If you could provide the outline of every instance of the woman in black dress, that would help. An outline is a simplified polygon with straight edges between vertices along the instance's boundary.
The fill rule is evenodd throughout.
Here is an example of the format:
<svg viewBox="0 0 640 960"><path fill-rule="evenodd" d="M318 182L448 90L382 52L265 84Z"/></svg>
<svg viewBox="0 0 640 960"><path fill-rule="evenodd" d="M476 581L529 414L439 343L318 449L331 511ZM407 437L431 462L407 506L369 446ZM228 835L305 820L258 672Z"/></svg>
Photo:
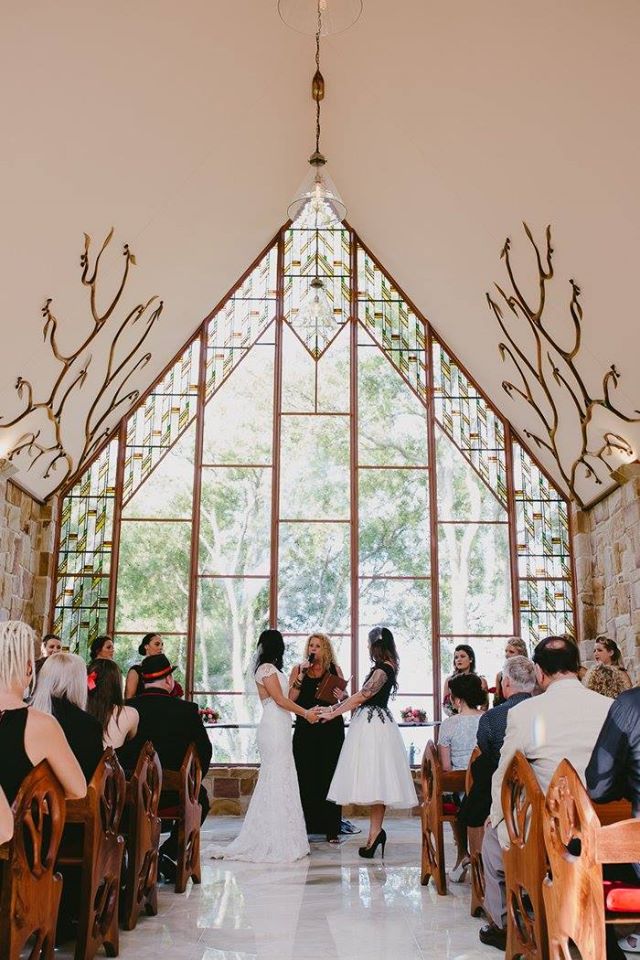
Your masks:
<svg viewBox="0 0 640 960"><path fill-rule="evenodd" d="M293 750L306 826L308 833L324 834L329 842L337 843L340 830L342 807L327 800L327 794L338 760L344 740L344 723L342 716L323 724L311 724L301 717L296 717L293 741ZM329 701L320 701L315 697L318 687L328 673L343 678L342 672L337 664L329 637L317 632L308 638L305 654L306 659L291 670L289 697L303 707L308 709L322 705L329 705Z"/></svg>

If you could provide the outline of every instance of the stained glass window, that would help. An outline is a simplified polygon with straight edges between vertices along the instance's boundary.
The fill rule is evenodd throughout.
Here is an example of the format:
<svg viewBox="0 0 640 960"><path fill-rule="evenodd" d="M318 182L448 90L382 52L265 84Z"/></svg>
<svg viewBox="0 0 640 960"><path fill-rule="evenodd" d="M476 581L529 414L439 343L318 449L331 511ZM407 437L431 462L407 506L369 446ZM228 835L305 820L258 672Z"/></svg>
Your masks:
<svg viewBox="0 0 640 960"><path fill-rule="evenodd" d="M156 629L194 700L218 708L222 720L213 733L215 762L255 760L254 727L260 711L251 677L256 638L267 625L280 628L286 639L285 669L301 658L310 632L329 634L342 669L357 688L369 670L367 635L373 625L386 622L394 630L401 657L400 695L395 707L420 706L431 717L440 716L440 691L458 643L470 643L490 684L501 666L506 638L519 631L530 645L551 632L573 632L573 586L567 504L456 359L350 229L314 230L299 222L288 226L204 322L199 333L127 418L121 441L114 438L62 497L54 622L65 643L84 654L97 633L114 630L118 660L124 668L136 661L141 634ZM318 282L328 311L320 325L306 308ZM409 756L418 761L428 732L404 730Z"/></svg>

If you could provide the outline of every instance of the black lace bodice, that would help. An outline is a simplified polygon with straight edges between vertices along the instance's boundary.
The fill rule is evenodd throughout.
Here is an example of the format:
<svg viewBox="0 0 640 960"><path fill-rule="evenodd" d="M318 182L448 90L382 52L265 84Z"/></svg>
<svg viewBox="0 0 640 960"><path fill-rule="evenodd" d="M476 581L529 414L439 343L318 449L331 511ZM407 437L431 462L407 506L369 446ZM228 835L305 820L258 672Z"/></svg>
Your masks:
<svg viewBox="0 0 640 960"><path fill-rule="evenodd" d="M367 685L374 678L377 671L382 670L386 674L387 678L383 685L374 692L372 696L368 698L364 706L368 707L375 706L383 708L387 708L390 696L394 686L396 678L396 673L392 666L385 663L378 663L373 666L363 685L363 689L367 689Z"/></svg>

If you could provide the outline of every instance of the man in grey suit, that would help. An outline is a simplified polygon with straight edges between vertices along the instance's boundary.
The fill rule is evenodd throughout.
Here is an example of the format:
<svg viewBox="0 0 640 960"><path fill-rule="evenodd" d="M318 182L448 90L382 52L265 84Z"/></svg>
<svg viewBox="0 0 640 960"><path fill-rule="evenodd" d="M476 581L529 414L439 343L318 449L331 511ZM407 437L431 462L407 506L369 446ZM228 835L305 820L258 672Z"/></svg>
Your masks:
<svg viewBox="0 0 640 960"><path fill-rule="evenodd" d="M592 751L611 704L610 699L586 689L578 679L579 657L576 645L566 637L550 636L537 645L533 656L538 684L544 693L516 705L508 714L506 733L499 764L492 781L492 805L482 850L485 878L485 906L493 922L482 927L479 935L482 942L504 950L506 943L506 903L502 849L510 846L504 821L501 800L502 783L507 769L517 750L528 758L542 791L546 791L554 771L562 759L568 759L583 780Z"/></svg>

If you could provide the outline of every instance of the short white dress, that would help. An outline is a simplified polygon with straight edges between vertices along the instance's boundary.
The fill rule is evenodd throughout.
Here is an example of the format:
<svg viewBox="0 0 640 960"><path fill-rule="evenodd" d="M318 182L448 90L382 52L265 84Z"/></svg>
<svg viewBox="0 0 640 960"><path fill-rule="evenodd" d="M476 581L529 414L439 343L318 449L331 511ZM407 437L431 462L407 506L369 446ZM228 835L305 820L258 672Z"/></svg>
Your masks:
<svg viewBox="0 0 640 960"><path fill-rule="evenodd" d="M387 676L383 686L363 705L354 712L329 791L327 799L342 805L352 803L366 805L380 803L392 808L408 809L418 805L418 801L405 749L399 729L388 706L389 697L395 681L395 671L387 664L376 664L367 678L365 684L381 669Z"/></svg>

